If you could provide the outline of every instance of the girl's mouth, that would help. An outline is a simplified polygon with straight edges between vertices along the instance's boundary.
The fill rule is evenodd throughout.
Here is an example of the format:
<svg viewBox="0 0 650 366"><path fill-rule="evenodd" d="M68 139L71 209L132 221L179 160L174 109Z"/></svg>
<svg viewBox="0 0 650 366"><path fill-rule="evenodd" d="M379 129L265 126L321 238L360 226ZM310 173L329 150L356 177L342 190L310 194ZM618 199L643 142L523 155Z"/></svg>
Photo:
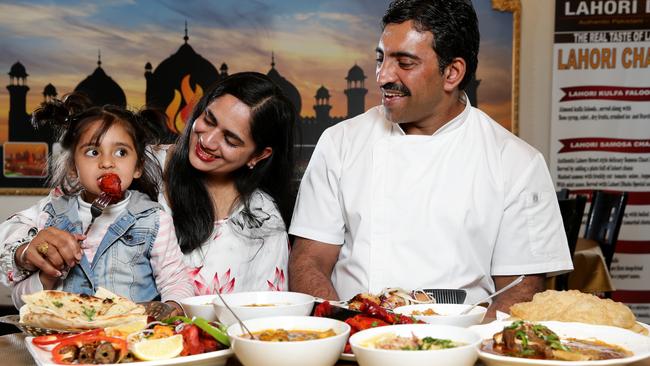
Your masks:
<svg viewBox="0 0 650 366"><path fill-rule="evenodd" d="M200 142L200 139L198 139L195 145L195 153L198 158L202 161L208 163L216 160L218 158L204 150Z"/></svg>

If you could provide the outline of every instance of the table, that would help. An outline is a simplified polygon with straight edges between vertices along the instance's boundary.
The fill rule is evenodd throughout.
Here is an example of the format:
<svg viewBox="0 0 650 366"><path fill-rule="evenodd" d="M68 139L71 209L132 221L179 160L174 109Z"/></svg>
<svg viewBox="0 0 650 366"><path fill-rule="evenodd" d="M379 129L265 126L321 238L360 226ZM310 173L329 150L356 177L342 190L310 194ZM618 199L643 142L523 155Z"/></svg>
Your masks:
<svg viewBox="0 0 650 366"><path fill-rule="evenodd" d="M0 355L2 355L2 360L0 363L4 365L21 366L35 366L36 364L26 347L25 342L25 335L21 333L17 333L13 334L0 336ZM650 358L645 360L631 364L629 366L650 366ZM226 366L242 366L235 357L231 357ZM349 362L339 361L335 366L351 366L358 365L354 362ZM137 362L132 365L137 366ZM476 366L480 366L479 362Z"/></svg>
<svg viewBox="0 0 650 366"><path fill-rule="evenodd" d="M586 293L598 293L614 291L615 289L601 250L597 242L593 240L587 239L579 238L577 242L575 252L573 258L574 271L569 274L568 279L568 288L579 290ZM551 289L555 289L555 277L551 277L547 282L547 288Z"/></svg>

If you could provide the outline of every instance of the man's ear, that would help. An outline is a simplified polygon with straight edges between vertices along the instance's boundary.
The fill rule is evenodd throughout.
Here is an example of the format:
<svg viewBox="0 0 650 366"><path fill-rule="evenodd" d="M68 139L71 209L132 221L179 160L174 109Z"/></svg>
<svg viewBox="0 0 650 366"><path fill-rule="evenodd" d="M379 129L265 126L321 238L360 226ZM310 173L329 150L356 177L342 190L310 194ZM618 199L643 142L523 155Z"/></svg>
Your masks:
<svg viewBox="0 0 650 366"><path fill-rule="evenodd" d="M450 92L458 88L458 86L463 79L465 75L466 69L466 65L465 60L459 57L457 57L452 60L450 64L445 68L443 76L443 87L445 91Z"/></svg>

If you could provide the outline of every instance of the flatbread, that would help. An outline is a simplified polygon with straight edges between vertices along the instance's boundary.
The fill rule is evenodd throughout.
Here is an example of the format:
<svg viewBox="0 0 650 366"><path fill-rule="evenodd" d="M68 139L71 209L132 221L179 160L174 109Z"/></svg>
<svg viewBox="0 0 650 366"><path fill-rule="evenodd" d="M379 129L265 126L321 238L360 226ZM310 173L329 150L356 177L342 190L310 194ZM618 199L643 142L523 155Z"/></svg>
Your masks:
<svg viewBox="0 0 650 366"><path fill-rule="evenodd" d="M575 290L563 291L549 290L535 294L531 302L518 303L510 307L511 316L522 320L539 321L551 321L578 322L591 324L615 326L648 335L648 330L636 322L635 316L625 304L608 299L602 299L592 295Z"/></svg>
<svg viewBox="0 0 650 366"><path fill-rule="evenodd" d="M136 304L126 298L116 295L105 289L99 288L95 296L57 291L44 291L22 296L25 305L20 308L20 323L40 327L66 330L89 329L112 326L138 320L147 317L144 306Z"/></svg>

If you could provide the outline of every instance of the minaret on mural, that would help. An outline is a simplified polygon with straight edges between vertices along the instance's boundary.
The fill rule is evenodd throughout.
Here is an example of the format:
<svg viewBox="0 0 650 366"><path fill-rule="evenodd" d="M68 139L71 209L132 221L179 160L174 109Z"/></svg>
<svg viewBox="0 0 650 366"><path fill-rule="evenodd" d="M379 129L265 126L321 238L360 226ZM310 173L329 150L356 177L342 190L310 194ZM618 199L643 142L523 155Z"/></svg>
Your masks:
<svg viewBox="0 0 650 366"><path fill-rule="evenodd" d="M10 97L10 104L8 120L8 136L10 141L30 141L29 135L33 133L32 128L27 128L30 118L26 111L26 98L29 88L26 84L27 75L25 67L20 62L16 62L11 68L9 73L10 79L10 83L7 87Z"/></svg>
<svg viewBox="0 0 650 366"><path fill-rule="evenodd" d="M330 124L330 111L332 107L330 104L330 95L328 90L322 85L317 91L315 97L316 103L313 108L314 108L316 116L316 122L320 127L320 125L324 126Z"/></svg>
<svg viewBox="0 0 650 366"><path fill-rule="evenodd" d="M55 99L57 95L57 91L55 87L50 83L48 83L45 87L43 91L44 102L50 102Z"/></svg>
<svg viewBox="0 0 650 366"><path fill-rule="evenodd" d="M348 105L348 111L347 118L351 118L356 116L365 112L365 96L368 91L364 86L366 77L363 71L356 63L349 71L346 78L347 82L347 89L344 91L347 97Z"/></svg>

